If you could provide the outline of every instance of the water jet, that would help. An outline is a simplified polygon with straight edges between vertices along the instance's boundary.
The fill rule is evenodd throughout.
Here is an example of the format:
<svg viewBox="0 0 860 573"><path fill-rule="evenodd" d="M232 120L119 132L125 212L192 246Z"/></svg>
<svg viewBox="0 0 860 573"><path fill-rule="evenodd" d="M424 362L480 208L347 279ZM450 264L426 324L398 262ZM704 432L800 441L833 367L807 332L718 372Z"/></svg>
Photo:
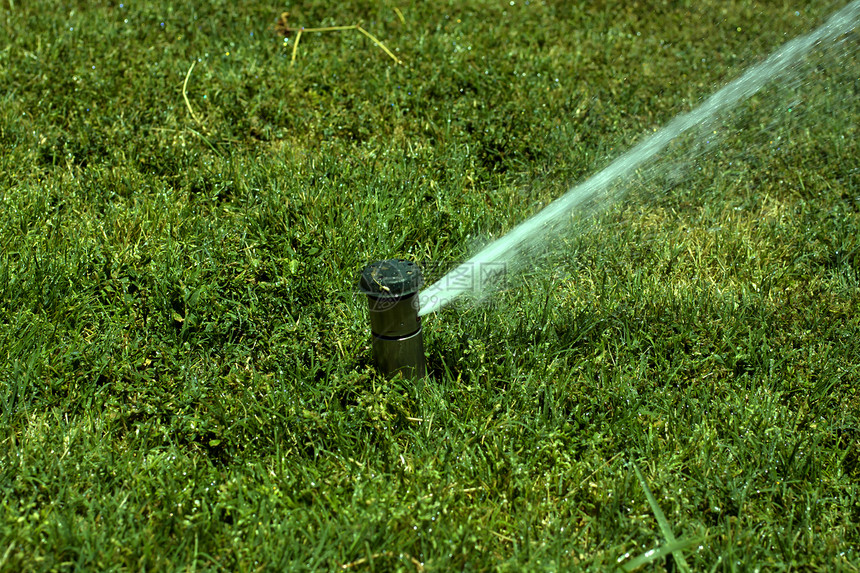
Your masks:
<svg viewBox="0 0 860 573"><path fill-rule="evenodd" d="M860 22L860 0L854 0L833 14L823 25L811 32L789 41L773 52L765 59L711 95L693 110L678 115L663 127L634 146L610 163L607 167L573 187L546 207L515 227L505 235L489 244L469 259L450 270L447 274L420 293L420 316L436 312L464 293L479 294L493 284L459 280L462 276L471 274L474 269L494 265L512 264L540 246L553 233L559 230L575 211L594 212L618 199L620 195L614 189L620 182L630 178L639 170L644 168L680 136L691 133L715 120L755 94L771 82L790 73L812 50L824 43L837 42L846 37Z"/></svg>
<svg viewBox="0 0 860 573"><path fill-rule="evenodd" d="M411 261L400 259L390 259L370 264L363 269L359 281L359 290L367 296L372 338L372 351L377 368L386 376L402 375L406 377L419 378L425 376L425 364L421 320L418 315L419 309L418 291L423 284L423 276L420 267Z"/></svg>

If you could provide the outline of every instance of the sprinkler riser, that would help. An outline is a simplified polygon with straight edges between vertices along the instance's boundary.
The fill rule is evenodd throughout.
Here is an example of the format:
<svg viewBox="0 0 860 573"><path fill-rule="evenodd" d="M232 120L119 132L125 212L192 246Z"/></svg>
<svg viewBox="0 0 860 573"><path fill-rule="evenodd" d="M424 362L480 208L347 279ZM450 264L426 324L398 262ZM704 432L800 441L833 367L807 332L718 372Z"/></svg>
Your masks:
<svg viewBox="0 0 860 573"><path fill-rule="evenodd" d="M412 335L393 339L372 334L372 350L375 364L381 373L390 377L400 374L408 378L422 378L426 375L424 357L423 334L420 329Z"/></svg>
<svg viewBox="0 0 860 573"><path fill-rule="evenodd" d="M417 293L397 299L368 296L370 322L372 332L377 335L389 338L397 338L411 335L421 328L415 305L417 301Z"/></svg>
<svg viewBox="0 0 860 573"><path fill-rule="evenodd" d="M409 378L425 377L426 372L421 321L418 315L418 290L424 281L419 268L411 262L402 260L388 260L371 264L363 270L359 285L360 290L367 296L372 337L371 346L375 364L383 375L391 377L398 375Z"/></svg>

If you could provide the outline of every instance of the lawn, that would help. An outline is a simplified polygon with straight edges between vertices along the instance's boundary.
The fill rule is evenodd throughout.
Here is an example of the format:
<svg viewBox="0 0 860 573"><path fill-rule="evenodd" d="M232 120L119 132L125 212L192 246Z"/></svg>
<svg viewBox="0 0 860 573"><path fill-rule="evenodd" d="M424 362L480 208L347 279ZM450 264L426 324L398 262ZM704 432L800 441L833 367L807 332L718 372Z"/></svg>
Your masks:
<svg viewBox="0 0 860 573"><path fill-rule="evenodd" d="M306 2L280 5L256 1L0 1L0 571L523 571L612 570L773 571L860 570L860 64L860 28L818 48L758 95L677 143L619 187L587 220L579 217L510 269L501 288L479 301L465 298L423 318L429 375L425 379L383 378L372 366L366 304L355 288L364 264L397 256L417 261L433 280L755 64L786 41L815 29L846 2L617 1Z"/></svg>

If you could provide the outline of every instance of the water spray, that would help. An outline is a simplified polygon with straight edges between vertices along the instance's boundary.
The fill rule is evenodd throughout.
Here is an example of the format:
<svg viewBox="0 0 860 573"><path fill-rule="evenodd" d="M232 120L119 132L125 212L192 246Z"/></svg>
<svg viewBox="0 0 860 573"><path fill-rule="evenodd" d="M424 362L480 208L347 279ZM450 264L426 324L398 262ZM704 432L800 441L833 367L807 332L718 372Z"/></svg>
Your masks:
<svg viewBox="0 0 860 573"><path fill-rule="evenodd" d="M425 376L425 364L421 320L418 315L419 307L418 291L423 284L423 276L420 268L413 262L401 259L390 259L371 264L363 269L359 282L359 290L367 296L372 336L372 351L377 368L386 376L401 374L405 377L418 378Z"/></svg>
<svg viewBox="0 0 860 573"><path fill-rule="evenodd" d="M748 98L795 65L820 42L835 40L848 33L860 23L860 0L854 0L829 18L825 24L812 32L789 41L764 60L712 95L692 111L678 115L664 127L632 148L612 162L609 166L571 189L538 213L517 226L505 236L491 243L467 261L453 269L441 279L420 293L420 315L435 312L468 290L478 292L487 285L480 283L476 285L457 279L483 266L511 261L527 252L542 238L556 229L574 209L605 198L613 184L632 175L682 134L704 124Z"/></svg>

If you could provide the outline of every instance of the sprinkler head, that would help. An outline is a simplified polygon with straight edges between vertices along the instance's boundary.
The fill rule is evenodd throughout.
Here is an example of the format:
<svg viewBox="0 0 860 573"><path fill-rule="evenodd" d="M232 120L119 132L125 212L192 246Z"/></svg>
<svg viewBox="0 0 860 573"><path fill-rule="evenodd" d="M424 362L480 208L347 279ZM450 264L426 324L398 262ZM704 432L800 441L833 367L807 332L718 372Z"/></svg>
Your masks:
<svg viewBox="0 0 860 573"><path fill-rule="evenodd" d="M413 262L401 259L390 259L371 264L364 268L360 276L359 290L367 296L372 334L372 347L375 364L385 376L393 376L399 373L406 377L424 377L425 367L421 321L418 316L419 290L423 283L421 269Z"/></svg>

